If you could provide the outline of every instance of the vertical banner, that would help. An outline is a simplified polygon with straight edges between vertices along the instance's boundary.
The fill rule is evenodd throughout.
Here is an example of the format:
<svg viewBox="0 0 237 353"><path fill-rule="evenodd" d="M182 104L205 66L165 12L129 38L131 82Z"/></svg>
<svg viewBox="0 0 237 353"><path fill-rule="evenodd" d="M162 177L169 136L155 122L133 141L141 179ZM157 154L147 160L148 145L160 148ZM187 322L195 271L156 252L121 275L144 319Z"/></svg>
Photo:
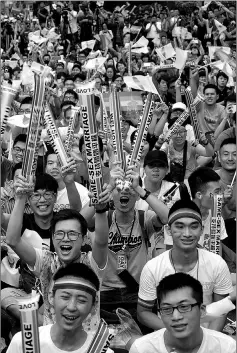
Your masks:
<svg viewBox="0 0 237 353"><path fill-rule="evenodd" d="M200 134L201 130L199 122L197 118L197 112L195 104L194 106L194 101L190 86L188 86L185 90L185 95L187 103L189 109L190 117L192 124L192 125L194 132L195 138L199 140L200 138Z"/></svg>
<svg viewBox="0 0 237 353"><path fill-rule="evenodd" d="M132 44L133 43L129 42L128 51L128 75L131 76L132 76L132 70L131 66L132 62L131 49Z"/></svg>
<svg viewBox="0 0 237 353"><path fill-rule="evenodd" d="M50 142L59 160L61 167L66 167L67 165L67 159L68 157L63 144L53 117L53 115L50 107L47 102L46 104L44 118L44 124L50 139Z"/></svg>
<svg viewBox="0 0 237 353"><path fill-rule="evenodd" d="M121 162L121 168L125 170L126 164L125 154L123 148L122 124L122 119L120 105L119 97L115 85L111 85L110 104L110 122L112 137L112 142L115 159L115 161L117 161ZM116 186L118 190L122 190L124 182L121 180L117 180L116 182Z"/></svg>
<svg viewBox="0 0 237 353"><path fill-rule="evenodd" d="M33 352L31 353L40 353L39 331L38 330L38 302L40 296L37 294L29 298L18 298L18 304L21 317L22 345L23 353Z"/></svg>
<svg viewBox="0 0 237 353"><path fill-rule="evenodd" d="M167 132L163 141L169 143L169 140L170 142L172 136L178 131L180 127L187 118L189 117L190 113L189 109L186 109L179 117L169 130ZM202 101L203 103L203 98L199 95L198 94L192 104L195 109L199 106Z"/></svg>
<svg viewBox="0 0 237 353"><path fill-rule="evenodd" d="M1 88L1 134L3 134L5 130L7 122L7 120L10 114L12 102L13 102L14 98L16 95L18 90L13 88L9 86L2 85Z"/></svg>
<svg viewBox="0 0 237 353"><path fill-rule="evenodd" d="M99 149L98 134L96 123L95 109L94 104L94 86L95 82L91 82L90 84L85 85L77 86L77 93L79 94L79 98L81 107L81 113L83 125L84 136L84 140L86 152L87 165L89 177L90 187L90 192L94 195L91 199L91 205L95 205L99 203L99 196L103 189L103 178L102 173L101 158Z"/></svg>
<svg viewBox="0 0 237 353"><path fill-rule="evenodd" d="M97 330L93 338L87 351L87 353L100 353L107 352L107 351L114 336L110 331L107 324L106 323L103 319L101 319Z"/></svg>
<svg viewBox="0 0 237 353"><path fill-rule="evenodd" d="M79 111L80 113L80 108L78 107L71 106L70 108L72 112L72 114L70 118L68 127L67 134L65 142L65 150L68 155L69 155L70 151L71 151L74 138L74 134L76 122L76 120L78 117Z"/></svg>
<svg viewBox="0 0 237 353"><path fill-rule="evenodd" d="M34 92L30 119L27 137L26 144L26 148L23 160L22 167L22 175L27 178L28 181L30 181L30 177L35 175L35 173L37 166L38 153L42 128L43 117L44 111L44 98L46 78L51 69L43 66L37 63L33 62L31 68L34 73L35 84L34 87Z"/></svg>
<svg viewBox="0 0 237 353"><path fill-rule="evenodd" d="M211 220L210 231L210 242L209 251L210 251L216 254L220 254L220 247L221 227L222 203L223 197L222 195L221 195L214 195L213 200L212 216Z"/></svg>
<svg viewBox="0 0 237 353"><path fill-rule="evenodd" d="M149 92L145 103L144 106L142 115L140 117L135 135L134 141L131 152L129 155L127 163L128 166L133 165L135 160L139 162L143 151L146 140L148 129L152 119L154 107L153 94ZM130 181L125 180L124 188L129 188L130 186Z"/></svg>

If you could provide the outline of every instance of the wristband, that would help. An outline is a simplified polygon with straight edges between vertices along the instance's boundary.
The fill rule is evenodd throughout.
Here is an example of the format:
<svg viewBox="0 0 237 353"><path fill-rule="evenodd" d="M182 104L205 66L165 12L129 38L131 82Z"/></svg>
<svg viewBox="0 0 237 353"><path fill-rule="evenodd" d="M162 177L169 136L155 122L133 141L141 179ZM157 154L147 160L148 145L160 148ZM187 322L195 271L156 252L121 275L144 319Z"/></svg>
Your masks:
<svg viewBox="0 0 237 353"><path fill-rule="evenodd" d="M151 192L145 189L143 190L146 192L144 196L139 196L142 198L140 199L146 200L151 193Z"/></svg>
<svg viewBox="0 0 237 353"><path fill-rule="evenodd" d="M107 212L108 210L108 204L106 204L106 207L100 210L101 209L96 210L98 209L95 209L95 213L101 214Z"/></svg>

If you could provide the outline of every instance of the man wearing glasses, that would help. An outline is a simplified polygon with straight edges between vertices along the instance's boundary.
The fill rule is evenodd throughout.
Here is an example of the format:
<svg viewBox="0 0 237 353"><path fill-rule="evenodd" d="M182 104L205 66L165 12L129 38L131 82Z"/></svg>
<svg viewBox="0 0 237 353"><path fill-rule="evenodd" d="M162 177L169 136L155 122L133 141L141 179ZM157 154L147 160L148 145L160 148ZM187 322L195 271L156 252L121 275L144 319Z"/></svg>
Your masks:
<svg viewBox="0 0 237 353"><path fill-rule="evenodd" d="M200 327L200 321L205 315L205 306L203 303L203 288L201 284L198 280L187 274L183 273L176 273L164 277L160 282L157 288L157 307L160 317L165 328L159 330L138 339L133 343L129 353L185 353L236 353L236 343L231 337L219 332Z"/></svg>
<svg viewBox="0 0 237 353"><path fill-rule="evenodd" d="M153 308L157 298L156 288L164 277L173 273L184 272L199 280L203 287L203 303L206 305L216 302L226 297L233 291L231 277L229 270L225 261L218 255L197 247L199 241L203 231L201 211L193 201L187 199L178 201L170 208L168 219L168 224L173 240L173 245L172 249L165 252L147 262L142 271L140 279L138 306L137 310L138 314L138 320L144 325L154 330L164 327L164 323L157 315L153 313ZM219 331L223 329L225 322L225 316L213 320L207 328Z"/></svg>

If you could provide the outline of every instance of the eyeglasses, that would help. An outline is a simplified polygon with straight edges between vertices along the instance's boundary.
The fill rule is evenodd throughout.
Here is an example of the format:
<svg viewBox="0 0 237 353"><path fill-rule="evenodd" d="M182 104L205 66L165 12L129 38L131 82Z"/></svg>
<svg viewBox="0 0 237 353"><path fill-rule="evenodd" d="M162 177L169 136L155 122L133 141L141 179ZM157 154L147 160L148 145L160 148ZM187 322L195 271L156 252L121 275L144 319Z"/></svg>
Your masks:
<svg viewBox="0 0 237 353"><path fill-rule="evenodd" d="M197 303L191 304L183 304L176 306L167 307L163 308L159 308L158 311L159 311L161 315L172 315L174 311L174 309L176 309L181 313L189 312L193 310L191 309L196 306L200 306L201 305L198 301Z"/></svg>
<svg viewBox="0 0 237 353"><path fill-rule="evenodd" d="M184 131L179 131L174 134L176 136L180 135L178 136L184 136L186 134L186 130Z"/></svg>
<svg viewBox="0 0 237 353"><path fill-rule="evenodd" d="M20 154L20 153L24 154L25 153L25 149L22 149L18 147L14 147L13 150L14 152Z"/></svg>
<svg viewBox="0 0 237 353"><path fill-rule="evenodd" d="M56 193L50 192L45 192L44 194L34 193L32 194L30 198L31 198L32 201L36 201L36 202L40 200L41 197L45 197L43 198L48 201L48 200L52 200L55 194Z"/></svg>
<svg viewBox="0 0 237 353"><path fill-rule="evenodd" d="M69 240L74 241L76 241L81 235L82 237L82 233L81 233L74 231L67 231L69 232L62 231L58 231L54 233L54 236L55 240L63 240L66 234L69 239Z"/></svg>
<svg viewBox="0 0 237 353"><path fill-rule="evenodd" d="M20 108L19 113L23 114L27 114L31 113L31 109L29 108L27 109L21 109Z"/></svg>

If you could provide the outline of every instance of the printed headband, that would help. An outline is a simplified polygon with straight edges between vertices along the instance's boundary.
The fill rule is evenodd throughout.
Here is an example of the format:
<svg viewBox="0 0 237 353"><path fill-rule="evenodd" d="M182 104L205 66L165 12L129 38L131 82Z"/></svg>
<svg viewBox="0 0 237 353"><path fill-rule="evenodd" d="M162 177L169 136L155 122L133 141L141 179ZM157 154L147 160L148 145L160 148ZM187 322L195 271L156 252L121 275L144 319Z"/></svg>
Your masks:
<svg viewBox="0 0 237 353"><path fill-rule="evenodd" d="M183 218L192 218L196 219L202 226L202 219L200 214L194 210L183 208L177 210L170 215L168 219L168 224L170 225L175 221L178 219Z"/></svg>
<svg viewBox="0 0 237 353"><path fill-rule="evenodd" d="M84 291L90 294L94 297L96 296L96 288L92 284L82 280L81 278L73 277L64 277L55 281L53 288L53 291L56 291L58 289L76 289Z"/></svg>

